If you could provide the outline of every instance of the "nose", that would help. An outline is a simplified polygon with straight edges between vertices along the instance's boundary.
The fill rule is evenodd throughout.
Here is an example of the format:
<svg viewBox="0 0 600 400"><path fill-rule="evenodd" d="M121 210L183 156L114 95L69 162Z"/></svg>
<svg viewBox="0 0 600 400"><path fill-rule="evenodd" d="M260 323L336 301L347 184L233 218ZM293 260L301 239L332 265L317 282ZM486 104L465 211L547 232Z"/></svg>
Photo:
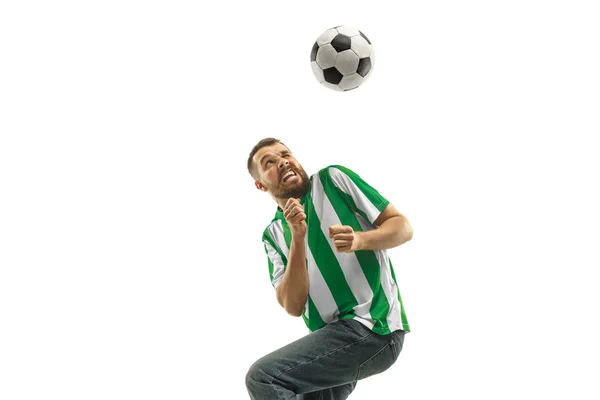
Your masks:
<svg viewBox="0 0 600 400"><path fill-rule="evenodd" d="M281 169L288 165L289 163L290 162L286 159L282 157L281 157L279 161L278 168Z"/></svg>

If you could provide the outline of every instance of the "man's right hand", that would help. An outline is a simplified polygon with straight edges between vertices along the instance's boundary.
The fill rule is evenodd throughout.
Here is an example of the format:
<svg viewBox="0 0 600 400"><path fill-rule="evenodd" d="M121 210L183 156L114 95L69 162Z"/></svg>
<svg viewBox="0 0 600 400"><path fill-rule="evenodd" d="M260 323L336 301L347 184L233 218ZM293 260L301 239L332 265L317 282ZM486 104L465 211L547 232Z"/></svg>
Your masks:
<svg viewBox="0 0 600 400"><path fill-rule="evenodd" d="M305 222L306 218L303 207L300 203L299 199L291 198L286 202L283 210L284 216L290 228L292 235L300 237L304 237L307 230L307 226Z"/></svg>

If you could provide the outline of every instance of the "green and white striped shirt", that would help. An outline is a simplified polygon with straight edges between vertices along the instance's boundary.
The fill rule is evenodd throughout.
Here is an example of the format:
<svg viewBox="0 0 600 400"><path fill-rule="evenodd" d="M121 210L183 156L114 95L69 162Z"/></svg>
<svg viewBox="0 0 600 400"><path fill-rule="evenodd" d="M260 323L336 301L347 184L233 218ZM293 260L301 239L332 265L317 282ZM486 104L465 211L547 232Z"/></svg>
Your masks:
<svg viewBox="0 0 600 400"><path fill-rule="evenodd" d="M334 321L352 318L360 322L376 333L385 335L399 329L410 331L391 262L385 250L364 250L347 253L336 252L333 241L329 236L329 227L336 224L351 226L355 232L375 229L374 222L389 202L355 173L349 169L338 165L331 165L310 177L311 184L308 192L301 200L306 215L307 233L305 240L309 286L309 293L302 316L310 331L314 331ZM275 289L283 278L291 243L291 232L281 210L278 206L275 217L263 233L263 242L268 258L269 275Z"/></svg>

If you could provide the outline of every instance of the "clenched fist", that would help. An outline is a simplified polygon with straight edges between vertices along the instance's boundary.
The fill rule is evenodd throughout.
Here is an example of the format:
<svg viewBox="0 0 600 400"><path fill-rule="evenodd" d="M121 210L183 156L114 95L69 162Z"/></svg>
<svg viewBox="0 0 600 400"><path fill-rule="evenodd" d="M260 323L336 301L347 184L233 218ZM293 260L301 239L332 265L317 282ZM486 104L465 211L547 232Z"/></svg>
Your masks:
<svg viewBox="0 0 600 400"><path fill-rule="evenodd" d="M329 226L329 237L333 239L335 247L338 252L344 252L349 253L354 251L358 249L359 243L359 237L350 226L342 225L338 225Z"/></svg>
<svg viewBox="0 0 600 400"><path fill-rule="evenodd" d="M299 200L294 198L290 198L286 203L283 209L284 216L288 224L293 235L305 235L307 228L305 221L306 217L303 206L301 205Z"/></svg>

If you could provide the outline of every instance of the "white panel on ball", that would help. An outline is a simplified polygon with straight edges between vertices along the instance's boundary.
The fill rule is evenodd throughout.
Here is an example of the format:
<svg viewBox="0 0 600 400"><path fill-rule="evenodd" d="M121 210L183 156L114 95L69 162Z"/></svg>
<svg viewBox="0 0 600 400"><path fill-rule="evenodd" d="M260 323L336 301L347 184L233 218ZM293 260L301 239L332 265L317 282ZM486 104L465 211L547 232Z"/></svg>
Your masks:
<svg viewBox="0 0 600 400"><path fill-rule="evenodd" d="M352 27L344 26L340 26L336 28L338 32L345 35L350 37L358 35L360 35L360 33L358 29Z"/></svg>
<svg viewBox="0 0 600 400"><path fill-rule="evenodd" d="M329 83L325 81L323 81L322 84L327 87L333 90L337 91L341 91L344 89L342 89L337 85Z"/></svg>
<svg viewBox="0 0 600 400"><path fill-rule="evenodd" d="M317 78L320 84L321 83L324 81L323 71L319 66L316 61L312 61L314 62L311 62L311 65L313 72Z"/></svg>
<svg viewBox="0 0 600 400"><path fill-rule="evenodd" d="M326 31L322 34L319 37L316 41L319 46L322 46L331 42L331 41L338 33L339 32L335 29L333 28Z"/></svg>
<svg viewBox="0 0 600 400"><path fill-rule="evenodd" d="M330 68L334 66L337 58L338 53L331 44L327 44L321 47L320 47L317 53L316 57L316 61L321 68L324 69Z"/></svg>
<svg viewBox="0 0 600 400"><path fill-rule="evenodd" d="M351 50L346 50L337 54L337 59L335 65L336 69L344 75L349 75L355 73L357 69L359 62L359 58L355 52Z"/></svg>
<svg viewBox="0 0 600 400"><path fill-rule="evenodd" d="M370 57L372 52L372 48L365 38L359 35L351 38L351 49L361 58Z"/></svg>
<svg viewBox="0 0 600 400"><path fill-rule="evenodd" d="M355 73L347 76L344 76L338 85L342 90L349 90L353 89L357 87L362 83L363 79L359 74Z"/></svg>

